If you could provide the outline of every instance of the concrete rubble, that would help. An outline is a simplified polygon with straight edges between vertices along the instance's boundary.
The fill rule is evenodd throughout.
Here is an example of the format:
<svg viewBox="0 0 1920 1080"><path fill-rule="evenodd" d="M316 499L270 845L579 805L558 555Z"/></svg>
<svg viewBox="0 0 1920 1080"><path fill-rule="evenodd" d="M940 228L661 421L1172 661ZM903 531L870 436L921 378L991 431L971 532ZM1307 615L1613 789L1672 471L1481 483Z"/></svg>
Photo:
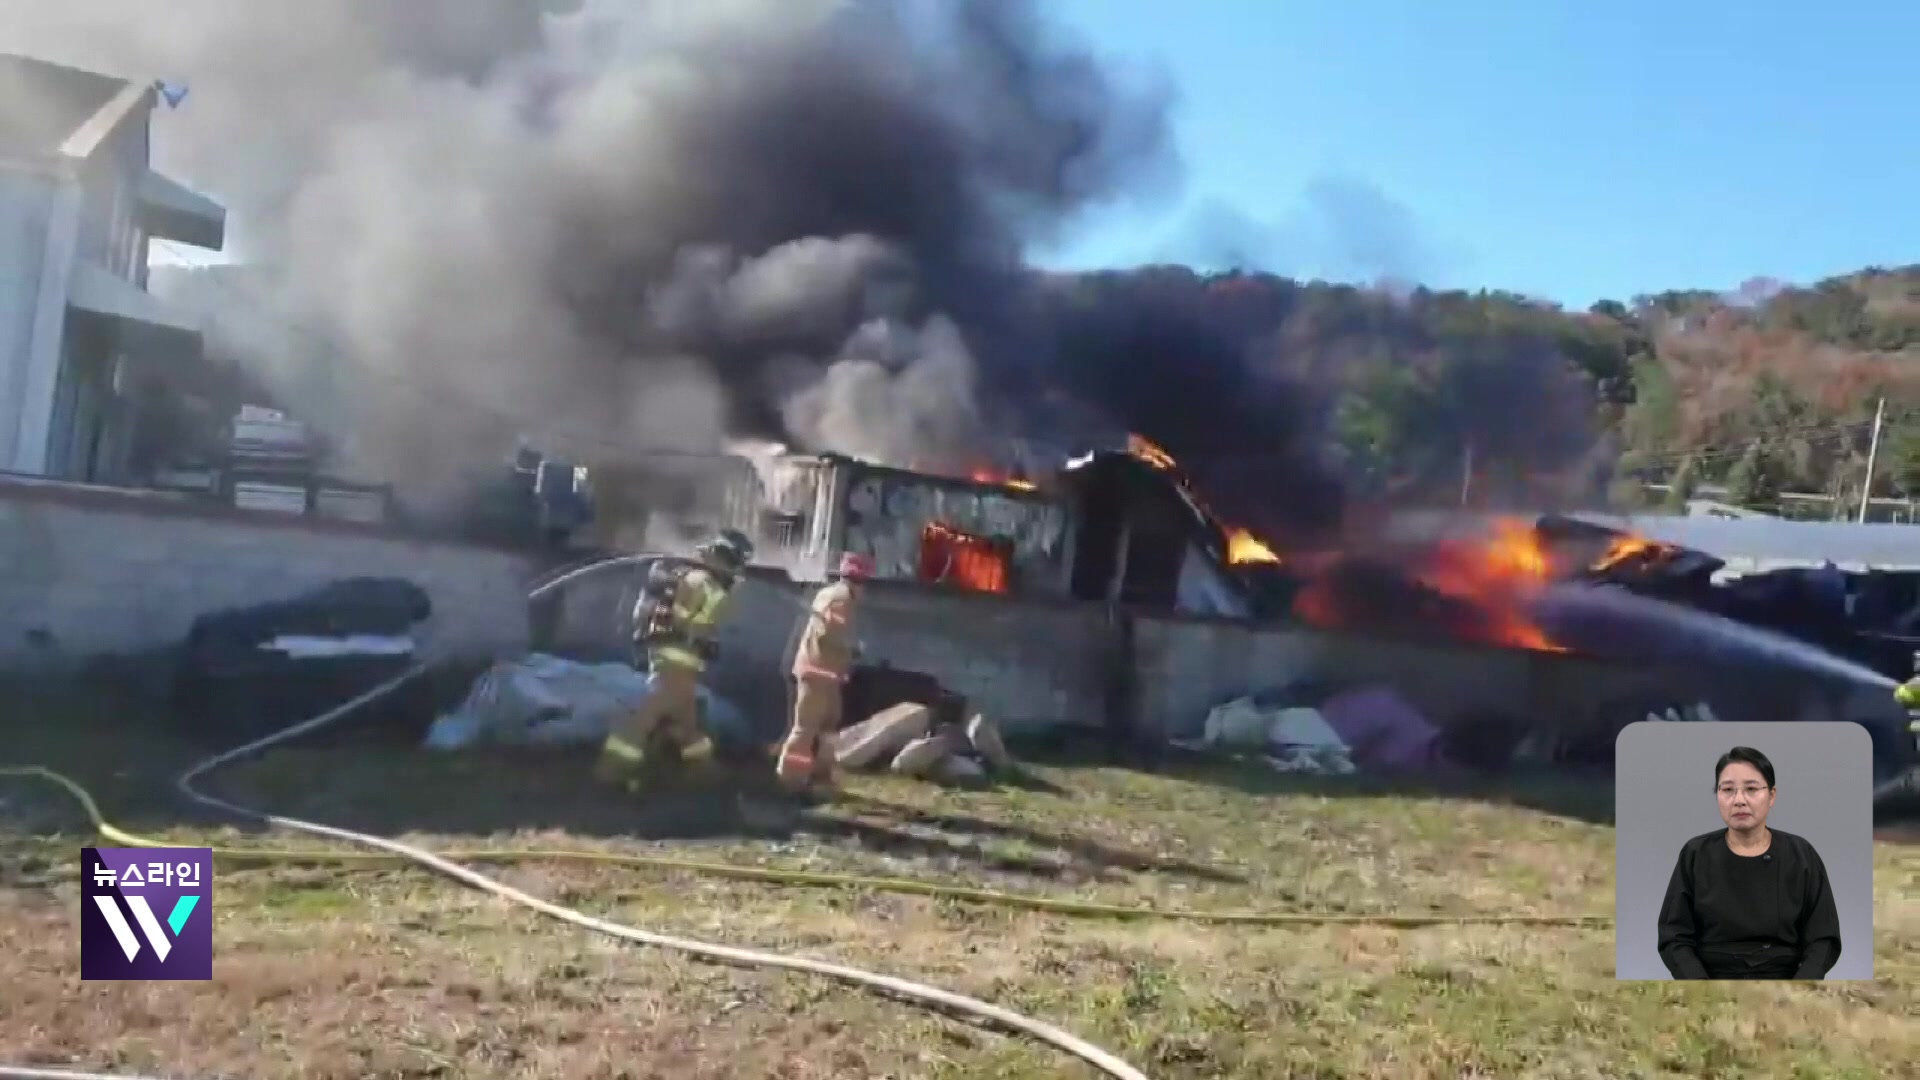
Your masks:
<svg viewBox="0 0 1920 1080"><path fill-rule="evenodd" d="M934 710L923 704L907 702L894 705L837 732L833 740L835 760L840 767L855 770L873 769L884 761L887 771L950 783L963 783L983 779L995 770L1009 769L1013 763L991 722L976 712L963 725L934 724Z"/></svg>

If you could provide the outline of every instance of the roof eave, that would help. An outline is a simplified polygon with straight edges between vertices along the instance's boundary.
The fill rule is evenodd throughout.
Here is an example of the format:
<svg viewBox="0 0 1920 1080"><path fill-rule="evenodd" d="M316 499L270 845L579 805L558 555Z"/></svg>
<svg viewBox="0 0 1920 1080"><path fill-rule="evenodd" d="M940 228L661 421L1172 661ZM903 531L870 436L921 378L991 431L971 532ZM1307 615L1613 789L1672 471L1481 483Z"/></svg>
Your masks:
<svg viewBox="0 0 1920 1080"><path fill-rule="evenodd" d="M226 211L220 204L153 170L148 170L140 179L139 194L142 227L153 237L167 239L211 250L219 250L223 248Z"/></svg>
<svg viewBox="0 0 1920 1080"><path fill-rule="evenodd" d="M60 156L71 161L83 161L91 157L123 123L135 115L151 109L155 99L153 87L129 82L73 131L62 144L59 151Z"/></svg>

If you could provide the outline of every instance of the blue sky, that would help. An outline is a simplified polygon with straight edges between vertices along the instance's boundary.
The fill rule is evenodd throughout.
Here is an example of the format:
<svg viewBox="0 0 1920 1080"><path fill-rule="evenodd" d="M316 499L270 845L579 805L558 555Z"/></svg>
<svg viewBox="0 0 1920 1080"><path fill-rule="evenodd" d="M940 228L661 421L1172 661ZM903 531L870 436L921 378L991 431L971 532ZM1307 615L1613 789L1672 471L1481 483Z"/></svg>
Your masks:
<svg viewBox="0 0 1920 1080"><path fill-rule="evenodd" d="M1064 22L1112 58L1163 74L1177 92L1173 130L1184 166L1180 188L1096 214L1042 262L1068 268L1169 259L1250 265L1308 277L1418 279L1437 286L1506 288L1572 305L1676 287L1730 289L1756 275L1802 282L1863 267L1920 262L1920 2L1835 0L1822 3L1622 0L1607 5L1555 0L1312 0L1049 0Z"/></svg>

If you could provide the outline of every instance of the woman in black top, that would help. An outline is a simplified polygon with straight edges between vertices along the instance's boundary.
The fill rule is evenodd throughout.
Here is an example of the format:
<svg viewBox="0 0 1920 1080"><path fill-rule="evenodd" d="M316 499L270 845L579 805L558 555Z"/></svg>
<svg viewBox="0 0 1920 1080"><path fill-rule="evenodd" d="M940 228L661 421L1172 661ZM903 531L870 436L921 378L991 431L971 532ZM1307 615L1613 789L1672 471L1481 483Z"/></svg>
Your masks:
<svg viewBox="0 0 1920 1080"><path fill-rule="evenodd" d="M1658 952L1675 979L1822 979L1841 953L1840 922L1822 858L1805 838L1767 827L1766 820L1776 798L1774 766L1759 750L1735 746L1716 762L1716 797L1727 828L1689 839L1682 847L1659 916Z"/></svg>

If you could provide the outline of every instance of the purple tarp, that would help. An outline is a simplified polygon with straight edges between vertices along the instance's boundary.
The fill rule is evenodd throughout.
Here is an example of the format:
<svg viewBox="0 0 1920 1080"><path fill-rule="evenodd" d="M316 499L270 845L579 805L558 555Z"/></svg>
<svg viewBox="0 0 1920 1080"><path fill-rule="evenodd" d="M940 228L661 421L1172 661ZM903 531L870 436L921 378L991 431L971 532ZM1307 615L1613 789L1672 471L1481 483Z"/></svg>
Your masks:
<svg viewBox="0 0 1920 1080"><path fill-rule="evenodd" d="M1391 690L1375 688L1351 691L1333 697L1320 706L1320 714L1349 748L1352 761L1362 770L1380 772L1428 770L1439 764L1439 729Z"/></svg>

